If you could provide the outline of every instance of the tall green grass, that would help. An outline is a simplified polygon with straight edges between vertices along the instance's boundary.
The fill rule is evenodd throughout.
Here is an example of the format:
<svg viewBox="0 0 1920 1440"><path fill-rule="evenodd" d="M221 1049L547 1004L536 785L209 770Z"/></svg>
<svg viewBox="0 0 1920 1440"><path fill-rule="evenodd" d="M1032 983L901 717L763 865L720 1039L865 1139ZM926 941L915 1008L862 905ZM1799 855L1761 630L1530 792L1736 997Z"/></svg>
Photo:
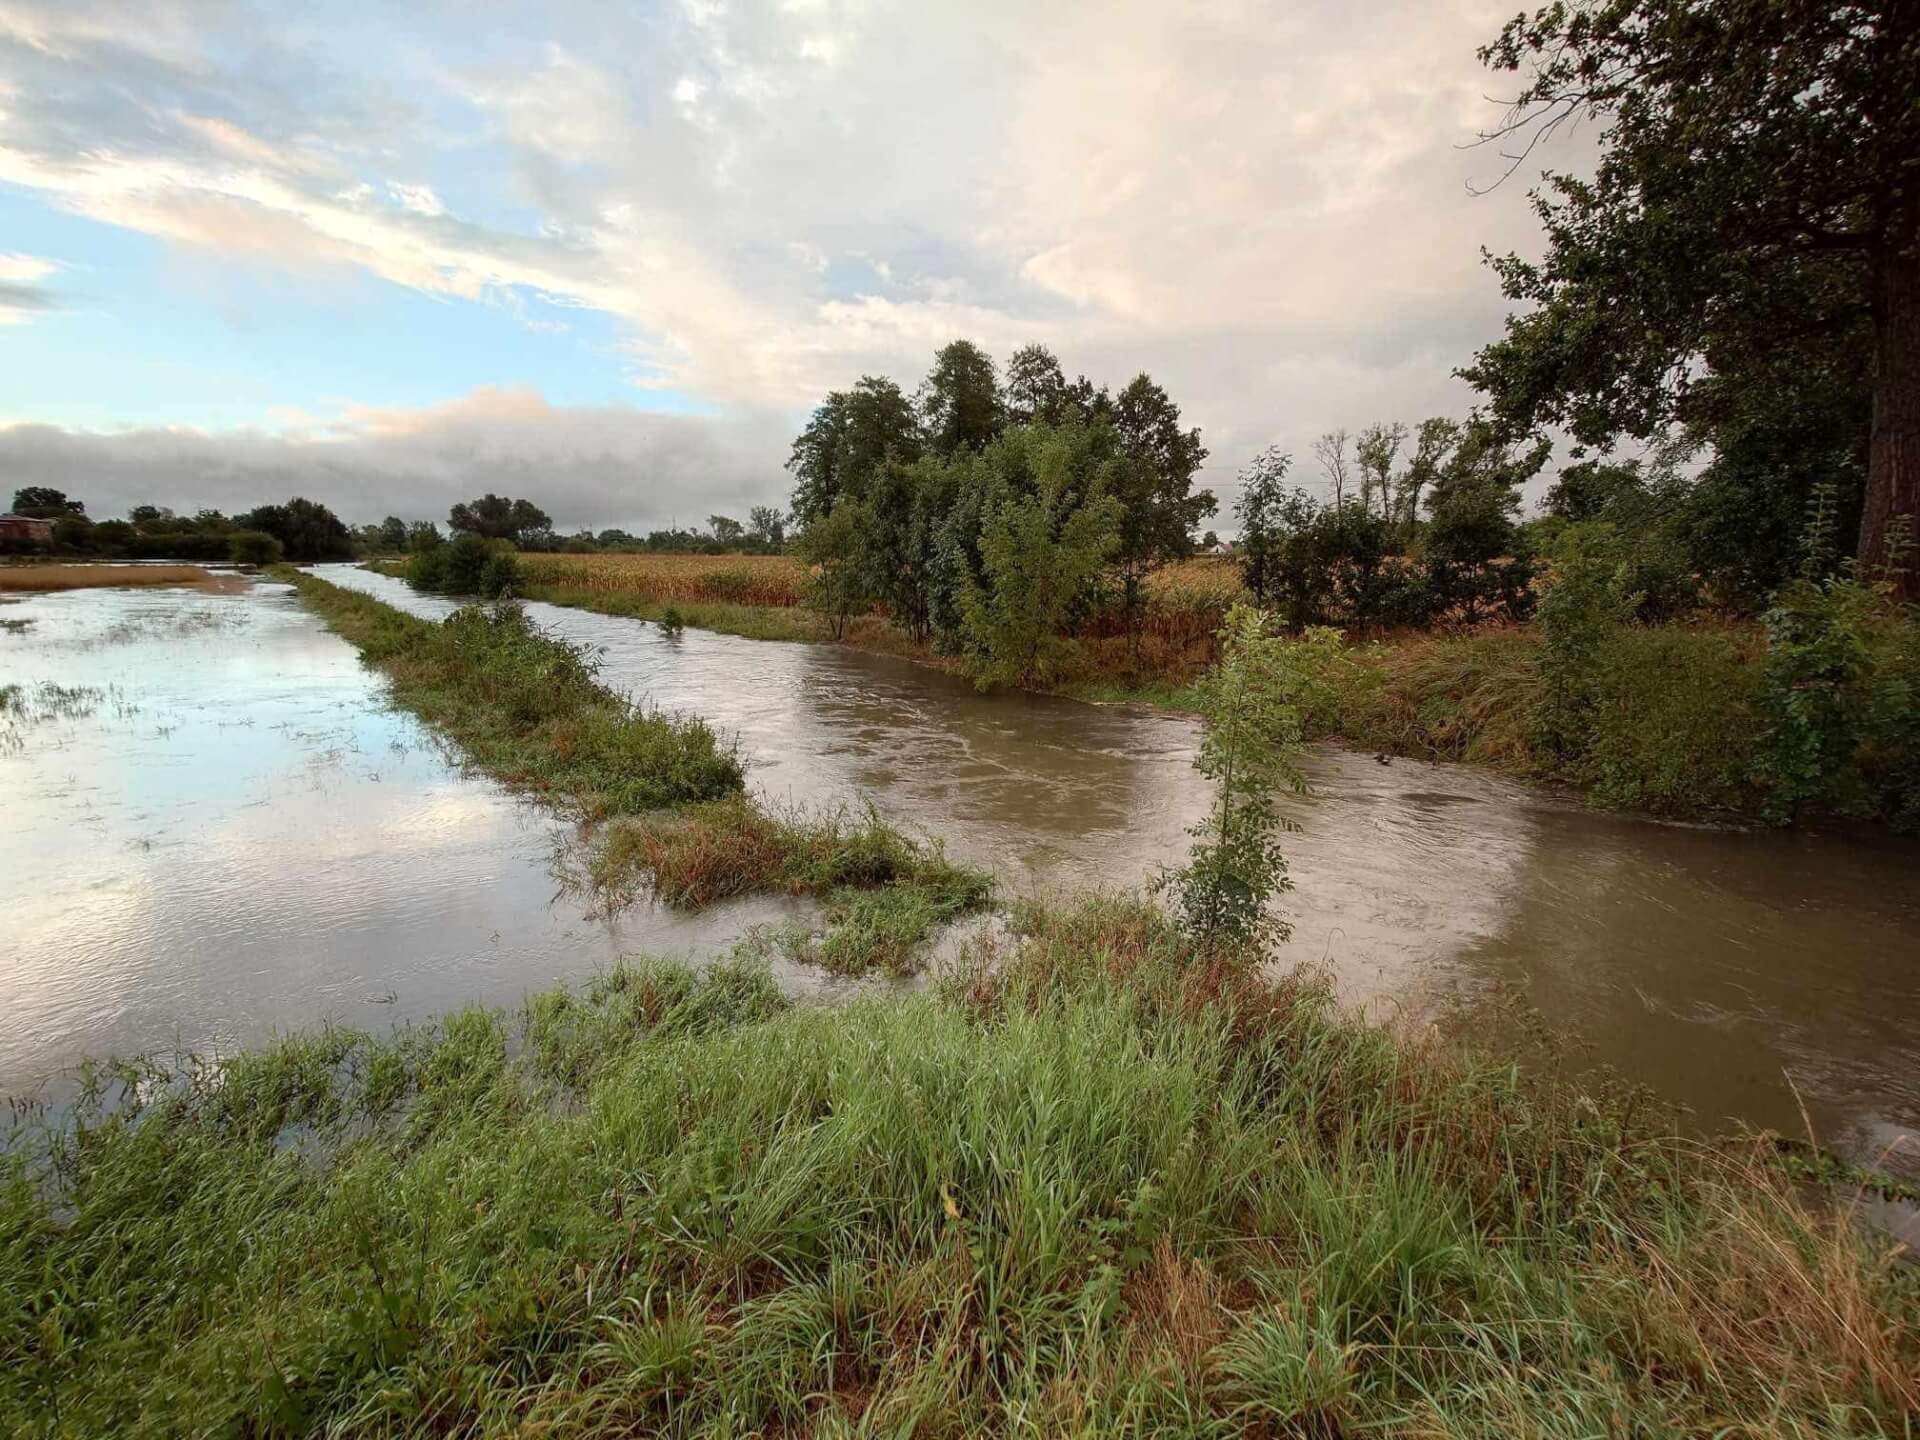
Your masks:
<svg viewBox="0 0 1920 1440"><path fill-rule="evenodd" d="M1811 1212L1755 1154L1666 1139L1608 1102L1536 1088L1512 1069L1341 1018L1322 989L1199 956L1148 906L1110 902L1025 916L1020 940L976 953L933 992L867 1000L839 1010L791 1006L751 963L620 968L582 991L538 995L516 1016L471 1012L384 1039L326 1031L216 1064L108 1074L69 1125L32 1117L10 1137L0 1178L0 1432L27 1435L1239 1434L1906 1434L1920 1402L1920 1281L1836 1215Z"/></svg>
<svg viewBox="0 0 1920 1440"><path fill-rule="evenodd" d="M743 766L703 720L645 709L599 684L592 660L574 647L543 633L515 605L465 607L439 623L410 616L365 595L294 570L285 571L306 604L389 678L393 700L451 738L476 765L510 785L576 803L590 815L629 814L716 798L742 789Z"/></svg>

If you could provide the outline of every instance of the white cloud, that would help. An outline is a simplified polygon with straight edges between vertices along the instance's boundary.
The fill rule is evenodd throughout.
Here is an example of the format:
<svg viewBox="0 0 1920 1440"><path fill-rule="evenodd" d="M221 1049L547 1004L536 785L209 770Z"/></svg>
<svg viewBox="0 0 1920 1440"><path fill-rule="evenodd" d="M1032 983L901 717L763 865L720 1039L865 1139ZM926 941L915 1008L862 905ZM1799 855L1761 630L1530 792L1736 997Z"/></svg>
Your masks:
<svg viewBox="0 0 1920 1440"><path fill-rule="evenodd" d="M936 344L964 333L1000 352L1031 338L1054 344L1069 367L1117 383L1143 368L1164 380L1225 462L1338 425L1464 407L1469 397L1448 373L1496 330L1503 307L1478 251L1527 244L1532 231L1519 185L1473 200L1465 182L1488 174L1488 157L1459 146L1493 115L1474 53L1506 15L1496 0L1319 0L1030 6L1006 0L815 0L729 5L699 0L633 14L594 4L417 14L417 27L376 36L177 0L130 13L104 0L1 1L0 178L68 210L212 254L240 254L290 270L350 267L435 296L494 303L525 292L613 316L636 384L685 392L745 417L793 412L868 369L916 379ZM415 176L461 173L461 217ZM491 212L534 216L532 225L468 220L466 197L491 195ZM761 458L777 473L778 438Z"/></svg>
<svg viewBox="0 0 1920 1440"><path fill-rule="evenodd" d="M42 313L57 306L57 299L37 283L56 273L60 267L50 259L19 253L0 253L0 328L24 325Z"/></svg>
<svg viewBox="0 0 1920 1440"><path fill-rule="evenodd" d="M445 205L431 187L423 184L408 184L396 181L388 181L388 194L403 209L415 214L430 218L436 218L447 214Z"/></svg>
<svg viewBox="0 0 1920 1440"><path fill-rule="evenodd" d="M40 257L17 253L0 253L0 281L18 283L32 283L53 275L59 268L56 262Z"/></svg>

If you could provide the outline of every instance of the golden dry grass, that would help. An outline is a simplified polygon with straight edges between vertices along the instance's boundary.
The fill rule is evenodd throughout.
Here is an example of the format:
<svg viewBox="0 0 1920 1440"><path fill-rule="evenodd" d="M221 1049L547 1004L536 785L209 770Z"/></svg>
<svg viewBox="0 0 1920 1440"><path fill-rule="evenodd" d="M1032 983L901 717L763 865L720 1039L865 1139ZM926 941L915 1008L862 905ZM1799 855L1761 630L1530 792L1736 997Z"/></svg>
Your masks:
<svg viewBox="0 0 1920 1440"><path fill-rule="evenodd" d="M807 567L790 555L554 554L529 553L517 557L524 578L529 584L563 586L663 603L714 602L770 607L799 606ZM1148 586L1151 608L1160 612L1223 610L1244 595L1236 565L1229 560L1204 556L1164 567L1151 576Z"/></svg>
<svg viewBox="0 0 1920 1440"><path fill-rule="evenodd" d="M528 553L517 557L523 580L530 585L552 585L661 603L713 602L776 608L799 606L806 569L796 558L781 555L555 554Z"/></svg>
<svg viewBox="0 0 1920 1440"><path fill-rule="evenodd" d="M212 584L217 577L200 566L171 565L47 564L0 567L0 591L58 591L82 588L124 586L171 586Z"/></svg>

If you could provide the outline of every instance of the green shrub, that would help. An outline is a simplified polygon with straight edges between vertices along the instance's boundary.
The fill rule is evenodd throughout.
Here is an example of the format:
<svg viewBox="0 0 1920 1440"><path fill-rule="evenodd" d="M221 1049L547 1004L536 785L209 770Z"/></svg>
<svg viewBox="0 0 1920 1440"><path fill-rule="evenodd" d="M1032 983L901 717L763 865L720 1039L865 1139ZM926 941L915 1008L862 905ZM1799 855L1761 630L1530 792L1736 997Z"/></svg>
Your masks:
<svg viewBox="0 0 1920 1440"><path fill-rule="evenodd" d="M517 584L518 572L511 543L464 532L448 542L427 545L411 553L406 574L409 585L416 590L449 595L477 595L490 599L499 597Z"/></svg>
<svg viewBox="0 0 1920 1440"><path fill-rule="evenodd" d="M447 589L448 567L448 547L442 542L416 548L411 554L406 564L405 577L410 587L416 590L429 593L442 593Z"/></svg>
<svg viewBox="0 0 1920 1440"><path fill-rule="evenodd" d="M479 574L476 592L487 599L498 599L512 590L518 582L518 571L515 556L511 550L495 549L487 558Z"/></svg>
<svg viewBox="0 0 1920 1440"><path fill-rule="evenodd" d="M1171 895L1185 928L1203 943L1241 945L1257 953L1264 939L1286 939L1288 928L1268 912L1271 898L1290 886L1277 836L1286 826L1274 806L1277 791L1305 792L1306 783L1298 762L1311 714L1332 704L1325 672L1343 646L1338 630L1311 629L1302 640L1292 642L1270 630L1268 616L1248 605L1235 605L1222 626L1222 659L1197 687L1206 730L1194 766L1216 788L1208 816L1189 830L1194 840L1187 866L1163 876L1159 887Z"/></svg>
<svg viewBox="0 0 1920 1440"><path fill-rule="evenodd" d="M229 556L235 564L263 566L278 563L283 557L283 547L276 537L260 531L239 531L227 538Z"/></svg>
<svg viewBox="0 0 1920 1440"><path fill-rule="evenodd" d="M1920 612L1893 604L1887 587L1844 577L1793 581L1779 593L1764 617L1769 644L1759 702L1765 724L1754 776L1766 788L1765 813L1776 822L1787 823L1806 809L1883 818L1908 829L1920 824Z"/></svg>

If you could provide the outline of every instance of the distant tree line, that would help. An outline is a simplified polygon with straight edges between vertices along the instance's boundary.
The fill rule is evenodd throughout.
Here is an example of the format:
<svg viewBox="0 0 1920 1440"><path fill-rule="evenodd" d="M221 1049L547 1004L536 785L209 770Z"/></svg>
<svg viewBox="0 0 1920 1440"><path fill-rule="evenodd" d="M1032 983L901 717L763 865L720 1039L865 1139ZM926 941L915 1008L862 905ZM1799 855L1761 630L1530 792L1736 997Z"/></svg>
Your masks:
<svg viewBox="0 0 1920 1440"><path fill-rule="evenodd" d="M391 514L378 524L359 527L353 532L356 544L364 553L408 553L462 534L509 541L516 549L537 552L590 553L614 552L714 554L780 554L787 545L787 516L775 506L752 506L746 523L725 515L710 515L706 529L659 528L640 537L618 528L560 534L553 529L549 515L529 500L490 494L451 506L446 535L432 521L407 521Z"/></svg>
<svg viewBox="0 0 1920 1440"><path fill-rule="evenodd" d="M1057 669L1063 637L1104 607L1117 607L1131 631L1137 625L1152 569L1191 554L1196 526L1213 509L1213 496L1192 486L1207 451L1165 390L1142 373L1116 394L1082 376L1069 382L1057 358L1043 346L1029 345L1012 355L1004 373L979 345L958 339L940 349L926 378L911 397L892 378L869 376L825 398L793 443L789 461L796 552L813 568L810 603L827 616L837 636L853 617L879 605L909 635L963 658L982 683L1042 679Z"/></svg>
<svg viewBox="0 0 1920 1440"><path fill-rule="evenodd" d="M124 519L95 520L86 515L85 503L49 486L26 486L14 492L13 513L52 521L52 547L61 553L123 559L171 559L265 564L283 558L303 562L352 558L354 551L352 535L327 506L296 496L281 504L266 504L232 517L210 508L182 517L167 507L144 503L131 508Z"/></svg>
<svg viewBox="0 0 1920 1440"><path fill-rule="evenodd" d="M183 516L164 506L140 503L122 519L96 519L87 515L85 502L52 487L34 485L15 490L11 513L52 522L51 548L58 553L124 559L166 559L266 563L283 558L301 563L420 552L466 534L528 551L780 554L788 543L786 514L775 506L752 506L746 523L718 513L709 517L706 529L663 529L639 537L617 529L561 535L554 531L549 515L531 500L488 493L450 508L446 530L430 520L409 521L391 514L377 524L348 527L325 505L299 497L231 516L210 508ZM268 537L280 550L268 551L257 539L235 540L242 535ZM42 547L16 542L2 542L19 551Z"/></svg>

